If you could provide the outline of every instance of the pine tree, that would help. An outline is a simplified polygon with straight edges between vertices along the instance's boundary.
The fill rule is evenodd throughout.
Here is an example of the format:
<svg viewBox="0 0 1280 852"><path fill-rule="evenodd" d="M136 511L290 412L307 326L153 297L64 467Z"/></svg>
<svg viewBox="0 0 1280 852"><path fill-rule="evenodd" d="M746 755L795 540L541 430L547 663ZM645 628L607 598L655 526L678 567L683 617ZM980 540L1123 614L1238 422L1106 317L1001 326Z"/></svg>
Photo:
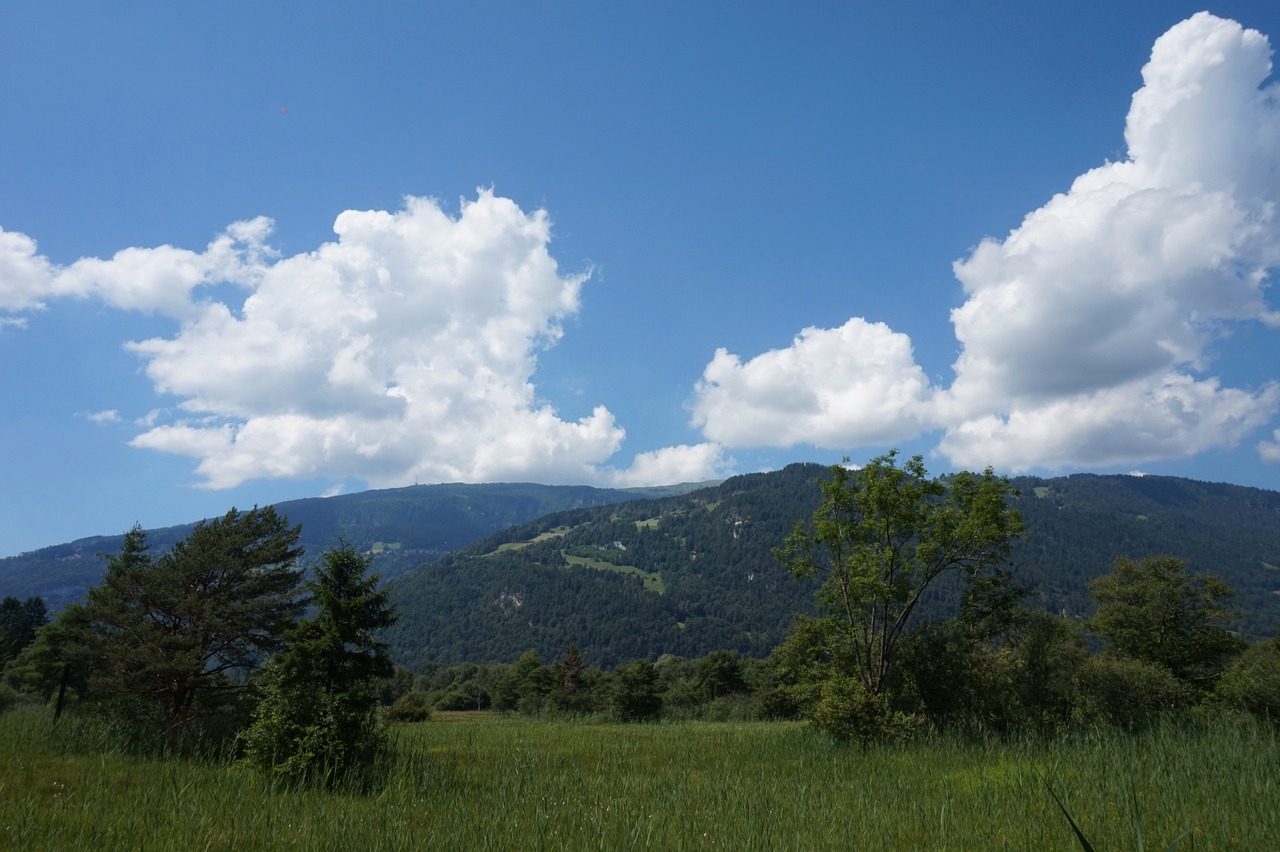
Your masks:
<svg viewBox="0 0 1280 852"><path fill-rule="evenodd" d="M37 630L48 622L48 613L43 599L39 597L31 597L23 601L9 595L0 604L0 669L7 662L16 657L34 641Z"/></svg>
<svg viewBox="0 0 1280 852"><path fill-rule="evenodd" d="M377 716L378 696L377 681L393 674L392 662L377 632L392 625L398 617L389 602L389 589L378 589L378 575L365 576L371 561L343 542L325 552L308 585L315 611L286 636L288 649L268 663L261 681L261 700L245 739L248 762L285 781L339 785L365 782L386 740Z"/></svg>
<svg viewBox="0 0 1280 852"><path fill-rule="evenodd" d="M301 550L296 546L300 531L269 507L242 513L234 509L221 518L201 523L169 552L154 559L148 551L145 532L136 526L126 534L121 552L111 559L101 585L88 591L86 602L64 609L50 635L57 635L63 671L81 672L89 704L127 720L138 736L149 740L158 733L163 745L185 747L223 738L240 725L235 699L244 692L245 676L280 646L284 631L294 624L303 607L296 593L302 576L292 567Z"/></svg>

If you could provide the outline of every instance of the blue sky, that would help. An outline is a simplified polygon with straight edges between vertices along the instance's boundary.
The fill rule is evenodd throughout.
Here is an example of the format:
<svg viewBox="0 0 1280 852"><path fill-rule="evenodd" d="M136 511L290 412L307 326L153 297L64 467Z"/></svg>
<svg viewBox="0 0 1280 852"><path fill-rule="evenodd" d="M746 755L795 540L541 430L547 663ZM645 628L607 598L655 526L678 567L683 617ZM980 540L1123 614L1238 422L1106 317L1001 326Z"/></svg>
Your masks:
<svg viewBox="0 0 1280 852"><path fill-rule="evenodd" d="M1256 1L1203 6L1180 3L510 3L106 4L50 1L0 12L0 70L7 84L0 167L0 556L87 535L178 523L279 500L424 482L524 480L618 486L704 479L810 461L864 460L893 447L924 455L931 472L990 466L1003 473L1150 472L1276 488L1280 473L1280 301L1271 289L1280 261L1280 105L1269 66L1280 6Z"/></svg>

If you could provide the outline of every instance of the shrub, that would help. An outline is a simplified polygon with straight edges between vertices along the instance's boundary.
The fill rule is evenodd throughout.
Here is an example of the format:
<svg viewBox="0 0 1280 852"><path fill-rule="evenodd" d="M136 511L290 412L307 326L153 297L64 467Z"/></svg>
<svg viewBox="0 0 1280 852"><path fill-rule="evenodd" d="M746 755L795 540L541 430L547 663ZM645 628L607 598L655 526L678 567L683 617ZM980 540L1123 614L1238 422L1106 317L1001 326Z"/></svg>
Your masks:
<svg viewBox="0 0 1280 852"><path fill-rule="evenodd" d="M1235 708L1244 710L1280 723L1280 640L1266 640L1252 646L1225 672L1217 686L1216 693L1219 701Z"/></svg>
<svg viewBox="0 0 1280 852"><path fill-rule="evenodd" d="M858 679L844 675L834 675L824 684L813 715L814 722L821 728L840 739L855 740L865 745L875 742L902 740L909 738L922 723L921 717L892 710L884 696L872 694Z"/></svg>
<svg viewBox="0 0 1280 852"><path fill-rule="evenodd" d="M431 706L427 697L423 692L411 691L395 700L387 710L387 717L394 721L415 723L428 720L431 716Z"/></svg>
<svg viewBox="0 0 1280 852"><path fill-rule="evenodd" d="M1140 729L1173 711L1185 709L1193 702L1195 692L1168 669L1155 663L1103 653L1090 658L1081 667L1079 679L1085 721L1104 721L1129 730Z"/></svg>

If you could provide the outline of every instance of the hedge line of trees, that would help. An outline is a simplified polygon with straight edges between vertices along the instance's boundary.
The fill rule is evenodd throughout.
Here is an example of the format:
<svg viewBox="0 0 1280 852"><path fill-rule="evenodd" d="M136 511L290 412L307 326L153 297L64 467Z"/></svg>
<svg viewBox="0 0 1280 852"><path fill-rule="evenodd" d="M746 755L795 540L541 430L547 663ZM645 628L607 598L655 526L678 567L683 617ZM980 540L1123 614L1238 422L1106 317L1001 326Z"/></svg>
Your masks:
<svg viewBox="0 0 1280 852"><path fill-rule="evenodd" d="M826 626L819 619L803 618L790 638L765 659L749 659L729 650L692 659L665 654L654 661L639 659L611 670L583 665L581 653L571 644L558 659L545 661L531 648L514 664L429 664L416 674L402 668L386 702L400 696L402 706L448 711L485 710L540 716L584 716L620 720L742 720L811 719L838 736L871 739L904 735L923 728L979 733L1056 732L1083 725L1108 724L1135 730L1172 714L1245 711L1280 721L1280 636L1246 645L1219 624L1230 592L1212 578L1190 575L1182 561L1165 555L1135 561L1121 557L1112 573L1098 580L1099 616L1085 622L1020 607L1009 612L996 633L987 633L960 618L923 624L908 632L898 647L896 667L882 689L883 702L868 709L865 695L843 675ZM1166 633L1156 629L1161 620L1179 627Z"/></svg>

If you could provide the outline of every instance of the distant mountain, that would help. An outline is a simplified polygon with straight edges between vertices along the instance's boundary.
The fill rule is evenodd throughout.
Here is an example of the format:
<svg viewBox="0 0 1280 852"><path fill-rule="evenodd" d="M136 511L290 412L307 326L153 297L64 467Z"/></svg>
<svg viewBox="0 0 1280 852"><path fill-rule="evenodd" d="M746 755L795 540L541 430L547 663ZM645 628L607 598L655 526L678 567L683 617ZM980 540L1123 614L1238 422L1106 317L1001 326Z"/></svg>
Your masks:
<svg viewBox="0 0 1280 852"><path fill-rule="evenodd" d="M300 524L305 560L314 557L341 537L361 551L374 554L376 569L387 579L503 528L558 511L687 492L701 484L648 489L601 489L584 486L552 486L523 483L422 485L284 502L275 506L294 525ZM108 555L120 551L124 530L117 535L89 537L0 560L0 596L41 596L54 611L82 596L86 587L99 583ZM192 531L193 523L148 531L148 540L154 553L161 553Z"/></svg>
<svg viewBox="0 0 1280 852"><path fill-rule="evenodd" d="M793 465L781 471L737 477L681 496L561 512L496 533L396 579L395 599L404 616L387 634L397 661L415 668L428 661L511 661L532 647L546 660L559 658L568 642L579 646L590 663L608 666L665 653L695 658L717 648L763 656L787 634L794 613L811 610L813 585L795 582L771 554L799 520L809 517L820 499L816 485L827 469L816 465ZM1013 481L1030 535L1016 545L1011 564L1018 582L1029 589L1027 604L1080 618L1092 611L1086 581L1108 571L1116 555L1172 554L1189 560L1193 570L1218 573L1239 591L1240 631L1253 638L1273 634L1280 614L1280 492L1164 477L1078 475L1051 479L1020 477ZM923 617L950 611L958 589L942 584L930 595Z"/></svg>
<svg viewBox="0 0 1280 852"><path fill-rule="evenodd" d="M607 666L666 653L696 658L716 648L763 656L786 635L795 613L811 610L813 586L795 582L771 554L799 520L809 518L820 499L817 484L828 468L805 464L724 481L635 491L527 484L429 485L287 502L276 507L301 529L308 559L341 537L374 557L374 570L391 583L404 617L387 634L398 662L415 667L428 661L511 661L532 647L546 660L557 659L569 642L579 645L589 663ZM1080 618L1092 611L1086 581L1107 571L1117 555L1171 554L1189 560L1193 570L1219 574L1238 591L1239 631L1250 639L1273 635L1280 620L1280 492L1167 477L1079 475L1054 478L1019 477L1012 480L1030 535L1015 546L1012 565L1017 581L1029 589L1027 604ZM99 581L105 562L98 554L118 552L122 535L88 538L0 560L0 597L40 595L54 611ZM930 596L924 616L950 612L958 589L941 584ZM191 530L187 525L149 531L153 550L160 553Z"/></svg>

